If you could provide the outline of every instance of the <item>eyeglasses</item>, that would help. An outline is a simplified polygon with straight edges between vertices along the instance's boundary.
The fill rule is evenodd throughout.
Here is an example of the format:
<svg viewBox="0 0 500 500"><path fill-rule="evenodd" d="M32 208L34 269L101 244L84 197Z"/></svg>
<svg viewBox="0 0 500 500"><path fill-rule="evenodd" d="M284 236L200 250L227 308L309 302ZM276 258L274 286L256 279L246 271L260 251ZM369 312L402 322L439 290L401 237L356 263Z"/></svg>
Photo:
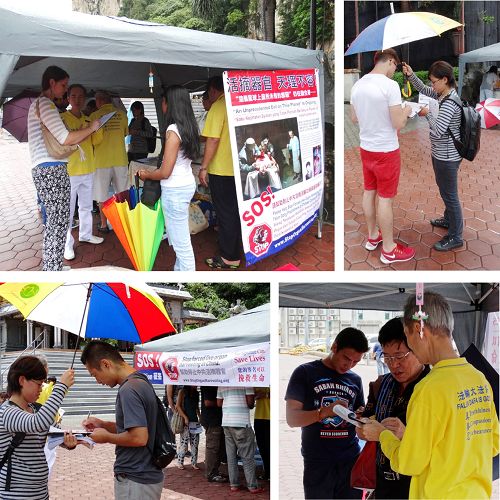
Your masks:
<svg viewBox="0 0 500 500"><path fill-rule="evenodd" d="M398 354L393 356L389 356L383 353L381 354L380 358L387 364L391 364L396 361L401 362L413 351L409 351L404 354Z"/></svg>
<svg viewBox="0 0 500 500"><path fill-rule="evenodd" d="M432 85L436 84L437 82L442 80L443 78L432 80L434 79L430 78L429 79Z"/></svg>
<svg viewBox="0 0 500 500"><path fill-rule="evenodd" d="M31 382L33 382L40 387L45 383L46 383L46 379L44 380L38 380L30 379Z"/></svg>

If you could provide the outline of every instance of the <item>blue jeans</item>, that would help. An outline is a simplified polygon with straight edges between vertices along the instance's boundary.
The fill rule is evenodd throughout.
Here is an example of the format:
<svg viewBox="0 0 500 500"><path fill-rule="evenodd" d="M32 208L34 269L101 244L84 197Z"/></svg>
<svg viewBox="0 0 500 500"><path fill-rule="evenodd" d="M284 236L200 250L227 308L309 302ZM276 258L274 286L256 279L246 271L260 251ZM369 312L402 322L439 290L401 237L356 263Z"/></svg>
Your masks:
<svg viewBox="0 0 500 500"><path fill-rule="evenodd" d="M432 161L436 182L438 186L441 197L445 205L444 218L449 224L448 234L450 239L454 238L462 240L463 232L463 219L461 206L458 194L458 173L461 161L446 161L437 159L432 156Z"/></svg>
<svg viewBox="0 0 500 500"><path fill-rule="evenodd" d="M189 205L195 191L196 186L194 182L190 185L181 187L162 187L161 192L161 199L166 228L169 244L173 246L176 256L174 271L195 271L195 261L189 228Z"/></svg>

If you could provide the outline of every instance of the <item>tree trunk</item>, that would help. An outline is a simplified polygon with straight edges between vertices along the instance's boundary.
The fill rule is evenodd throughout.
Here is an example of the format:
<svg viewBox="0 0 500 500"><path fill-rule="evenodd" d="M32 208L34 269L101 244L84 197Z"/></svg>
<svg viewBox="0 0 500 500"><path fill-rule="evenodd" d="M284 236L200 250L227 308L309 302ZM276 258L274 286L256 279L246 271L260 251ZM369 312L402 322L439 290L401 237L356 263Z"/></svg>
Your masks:
<svg viewBox="0 0 500 500"><path fill-rule="evenodd" d="M259 0L260 30L263 36L263 40L273 42L275 42L275 20L276 0Z"/></svg>

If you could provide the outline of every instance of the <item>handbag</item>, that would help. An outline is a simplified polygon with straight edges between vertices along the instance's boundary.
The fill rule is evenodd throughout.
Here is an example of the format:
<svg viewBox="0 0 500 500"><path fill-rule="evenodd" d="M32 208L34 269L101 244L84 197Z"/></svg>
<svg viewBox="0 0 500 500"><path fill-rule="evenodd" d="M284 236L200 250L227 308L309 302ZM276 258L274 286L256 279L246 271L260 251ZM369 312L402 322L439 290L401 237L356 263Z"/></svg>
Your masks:
<svg viewBox="0 0 500 500"><path fill-rule="evenodd" d="M80 150L80 157L82 157L83 152L79 145L64 145L59 143L59 142L50 131L43 122L40 116L39 105L39 99L37 99L36 104L35 113L40 123L41 130L45 145L46 148L49 155L50 156L55 159L65 159L69 157L72 153L78 149ZM84 154L82 160L84 160L85 158Z"/></svg>
<svg viewBox="0 0 500 500"><path fill-rule="evenodd" d="M161 196L161 189L160 180L155 180L147 179L143 181L143 185L141 197L141 203L153 209ZM136 186L139 190L139 177L136 173Z"/></svg>
<svg viewBox="0 0 500 500"><path fill-rule="evenodd" d="M189 226L190 234L196 234L208 228L209 224L204 214L199 205L199 202L191 202L189 208Z"/></svg>
<svg viewBox="0 0 500 500"><path fill-rule="evenodd" d="M351 471L351 487L359 489L374 490L376 486L376 463L377 441L367 441Z"/></svg>
<svg viewBox="0 0 500 500"><path fill-rule="evenodd" d="M180 413L176 411L175 410L171 420L171 425L172 429L175 434L180 434L183 432L184 428L184 420Z"/></svg>

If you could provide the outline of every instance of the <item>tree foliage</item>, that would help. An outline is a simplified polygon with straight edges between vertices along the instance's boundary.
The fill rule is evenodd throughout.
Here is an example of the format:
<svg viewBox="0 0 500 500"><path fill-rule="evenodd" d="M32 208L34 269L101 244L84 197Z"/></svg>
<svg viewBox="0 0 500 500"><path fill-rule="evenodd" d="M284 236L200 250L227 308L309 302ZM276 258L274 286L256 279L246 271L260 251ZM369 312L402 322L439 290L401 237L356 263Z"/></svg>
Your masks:
<svg viewBox="0 0 500 500"><path fill-rule="evenodd" d="M185 302L185 306L205 310L211 313L219 320L225 319L230 316L230 309L232 305L236 305L238 299L248 310L266 303L270 301L270 285L267 283L185 283L182 287L190 293L193 299ZM164 283L156 285L169 287L177 289L178 283Z"/></svg>

